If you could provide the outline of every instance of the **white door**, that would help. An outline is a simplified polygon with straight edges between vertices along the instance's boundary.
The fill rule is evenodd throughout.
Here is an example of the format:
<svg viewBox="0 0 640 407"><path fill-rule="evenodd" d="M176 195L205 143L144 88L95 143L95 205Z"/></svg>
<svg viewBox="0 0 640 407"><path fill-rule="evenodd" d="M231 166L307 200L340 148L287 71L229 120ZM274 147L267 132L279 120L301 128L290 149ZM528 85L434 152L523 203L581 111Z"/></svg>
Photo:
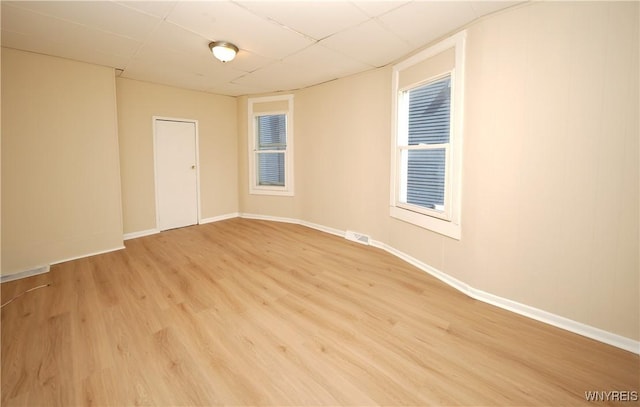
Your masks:
<svg viewBox="0 0 640 407"><path fill-rule="evenodd" d="M196 128L194 122L176 121L155 119L155 157L157 214L158 229L164 230L198 224L197 156L196 145Z"/></svg>

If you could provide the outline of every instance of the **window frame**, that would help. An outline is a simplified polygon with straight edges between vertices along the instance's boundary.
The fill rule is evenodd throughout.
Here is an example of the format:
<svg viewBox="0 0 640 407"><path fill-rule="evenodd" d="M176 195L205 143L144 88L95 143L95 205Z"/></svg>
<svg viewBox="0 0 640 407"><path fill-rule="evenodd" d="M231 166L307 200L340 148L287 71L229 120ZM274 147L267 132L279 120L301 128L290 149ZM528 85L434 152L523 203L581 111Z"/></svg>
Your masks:
<svg viewBox="0 0 640 407"><path fill-rule="evenodd" d="M462 31L393 66L392 75L392 120L390 196L390 216L457 240L461 239L462 158L464 100L464 68L466 31ZM407 185L406 176L407 171L403 170L402 151L432 149L436 147L441 148L445 145L432 145L421 147L399 144L404 135L408 134L408 91L415 89L451 75L450 133L448 146L445 150L445 199L443 212L404 202L400 198ZM420 79L403 87L399 87L401 72L450 49L454 50L455 59L454 67Z"/></svg>
<svg viewBox="0 0 640 407"><path fill-rule="evenodd" d="M248 98L248 148L249 170L249 194L256 195L294 196L293 145L294 138L293 131L293 95L280 95L278 96L272 96L252 98ZM262 116L279 115L285 115L286 127L286 146L284 150L258 150L258 138L256 122L257 118ZM284 154L284 163L285 167L284 176L284 186L266 185L259 185L258 166L258 155L271 152ZM280 109L266 110L258 112L254 112L254 105L263 103L278 102L287 101L287 110Z"/></svg>

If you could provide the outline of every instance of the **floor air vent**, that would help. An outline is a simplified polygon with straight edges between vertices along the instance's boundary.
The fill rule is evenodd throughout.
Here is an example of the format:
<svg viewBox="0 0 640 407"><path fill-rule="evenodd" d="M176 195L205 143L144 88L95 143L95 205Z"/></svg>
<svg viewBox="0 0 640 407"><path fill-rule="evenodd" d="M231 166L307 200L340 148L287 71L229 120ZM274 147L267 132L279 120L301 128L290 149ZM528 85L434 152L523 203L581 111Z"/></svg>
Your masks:
<svg viewBox="0 0 640 407"><path fill-rule="evenodd" d="M347 231L345 235L345 238L352 241L363 244L368 245L370 244L370 237L367 235L361 234L351 231Z"/></svg>

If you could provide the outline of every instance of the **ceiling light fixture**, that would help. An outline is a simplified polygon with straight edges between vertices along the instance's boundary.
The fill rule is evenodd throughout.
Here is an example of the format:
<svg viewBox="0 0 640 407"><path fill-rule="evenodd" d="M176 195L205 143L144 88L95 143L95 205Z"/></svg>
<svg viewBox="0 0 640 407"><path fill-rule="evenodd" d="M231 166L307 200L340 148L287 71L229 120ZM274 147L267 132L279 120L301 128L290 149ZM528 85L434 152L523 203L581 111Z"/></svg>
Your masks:
<svg viewBox="0 0 640 407"><path fill-rule="evenodd" d="M222 41L218 41L209 43L209 48L215 57L224 63L230 61L234 59L238 51L238 47L231 43Z"/></svg>

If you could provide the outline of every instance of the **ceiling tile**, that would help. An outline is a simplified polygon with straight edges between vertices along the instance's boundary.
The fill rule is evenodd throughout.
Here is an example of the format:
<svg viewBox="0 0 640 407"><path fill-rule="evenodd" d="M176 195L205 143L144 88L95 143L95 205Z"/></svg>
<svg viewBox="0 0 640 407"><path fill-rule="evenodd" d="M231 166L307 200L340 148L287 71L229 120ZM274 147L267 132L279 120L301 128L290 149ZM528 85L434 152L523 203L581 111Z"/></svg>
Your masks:
<svg viewBox="0 0 640 407"><path fill-rule="evenodd" d="M167 20L180 26L212 40L223 40L232 42L240 48L265 57L278 59L294 53L313 43L313 41L284 27L253 14L242 7L230 2L179 2L168 16Z"/></svg>
<svg viewBox="0 0 640 407"><path fill-rule="evenodd" d="M325 73L328 80L353 74L359 72L375 68L371 65L368 65L334 51L319 44L318 43L284 59L284 63L297 67L303 70L315 70L319 73Z"/></svg>
<svg viewBox="0 0 640 407"><path fill-rule="evenodd" d="M121 68L125 66L129 58L121 55L108 54L103 52L98 48L89 46L78 46L70 47L64 42L58 42L54 41L50 38L42 38L10 31L2 30L0 35L2 38L2 46L15 49L22 50L74 60L108 67Z"/></svg>
<svg viewBox="0 0 640 407"><path fill-rule="evenodd" d="M401 6L408 3L408 1L369 1L364 0L360 1L355 1L351 3L353 4L364 12L371 17L377 17L392 10Z"/></svg>
<svg viewBox="0 0 640 407"><path fill-rule="evenodd" d="M145 46L157 47L162 47L168 50L177 51L190 54L197 55L204 57L211 54L208 45L210 41L205 37L185 29L177 25L164 21L155 30L151 39L146 42Z"/></svg>
<svg viewBox="0 0 640 407"><path fill-rule="evenodd" d="M435 2L412 2L407 4L379 17L383 25L411 44L412 48L421 47L477 18L475 12L471 6L470 2L443 2L437 1Z"/></svg>
<svg viewBox="0 0 640 407"><path fill-rule="evenodd" d="M323 72L318 72L318 70L305 70L298 67L281 62L278 62L255 71L233 81L233 83L248 86L268 86L271 91L289 90L301 88L334 79Z"/></svg>
<svg viewBox="0 0 640 407"><path fill-rule="evenodd" d="M44 15L79 24L85 26L138 40L144 40L158 23L160 19L110 1L21 1L17 2L8 2L8 4L35 12Z"/></svg>
<svg viewBox="0 0 640 407"><path fill-rule="evenodd" d="M231 81L245 73L226 68L216 68L200 66L201 68L191 69L192 64L188 63L176 63L165 65L158 63L154 63L152 58L145 56L144 61L135 62L120 75L126 78L169 85L179 87L203 91L208 91L217 86L224 86Z"/></svg>
<svg viewBox="0 0 640 407"><path fill-rule="evenodd" d="M131 79L160 84L182 88L201 91L205 91L211 87L210 79L187 73L166 72L161 70L155 71L150 71L138 72L132 69L132 71L124 71L121 77Z"/></svg>
<svg viewBox="0 0 640 407"><path fill-rule="evenodd" d="M109 33L82 25L35 13L29 10L15 7L2 3L2 30L6 33L11 32L23 35L17 36L2 35L2 45L19 49L80 60L80 61L96 63L94 57L98 54L115 56L127 58L133 56L140 45L138 41L125 37ZM104 65L115 67L120 67L114 58L114 61L104 61ZM19 37L23 45L19 46L11 42ZM54 49L47 51L47 43Z"/></svg>
<svg viewBox="0 0 640 407"><path fill-rule="evenodd" d="M524 3L521 1L476 1L471 3L472 8L475 10L477 17L480 17L494 12L502 9L507 8L520 3Z"/></svg>
<svg viewBox="0 0 640 407"><path fill-rule="evenodd" d="M147 14L158 17L163 18L171 11L177 2L177 1L130 1L118 1L117 3L122 5L136 10L141 11Z"/></svg>
<svg viewBox="0 0 640 407"><path fill-rule="evenodd" d="M230 82L231 83L218 84L211 87L206 90L207 91L213 93L232 96L236 96L266 93L273 90L267 86L243 85Z"/></svg>
<svg viewBox="0 0 640 407"><path fill-rule="evenodd" d="M190 76L206 78L212 83L219 83L232 80L246 73L246 72L236 70L231 64L224 64L207 55L201 56L158 47L147 46L141 50L131 62L127 66L124 72L125 76L146 74L155 76L160 75L173 75L184 77Z"/></svg>
<svg viewBox="0 0 640 407"><path fill-rule="evenodd" d="M410 52L413 49L405 42L392 33L387 30L375 20L370 20L362 24L353 28L334 35L320 42L320 44L372 66L378 67L383 66Z"/></svg>
<svg viewBox="0 0 640 407"><path fill-rule="evenodd" d="M233 61L228 62L226 63L234 68L234 69L246 72L252 72L256 70L276 62L274 59L261 56L246 50L241 49L238 53ZM215 62L220 62L215 59ZM210 58L214 58L213 56Z"/></svg>
<svg viewBox="0 0 640 407"><path fill-rule="evenodd" d="M362 23L368 19L367 15L352 4L347 2L327 1L304 1L300 2L286 1L269 2L261 1L244 1L239 3L253 12L273 20L296 31L304 34L314 39L319 40L335 33Z"/></svg>

